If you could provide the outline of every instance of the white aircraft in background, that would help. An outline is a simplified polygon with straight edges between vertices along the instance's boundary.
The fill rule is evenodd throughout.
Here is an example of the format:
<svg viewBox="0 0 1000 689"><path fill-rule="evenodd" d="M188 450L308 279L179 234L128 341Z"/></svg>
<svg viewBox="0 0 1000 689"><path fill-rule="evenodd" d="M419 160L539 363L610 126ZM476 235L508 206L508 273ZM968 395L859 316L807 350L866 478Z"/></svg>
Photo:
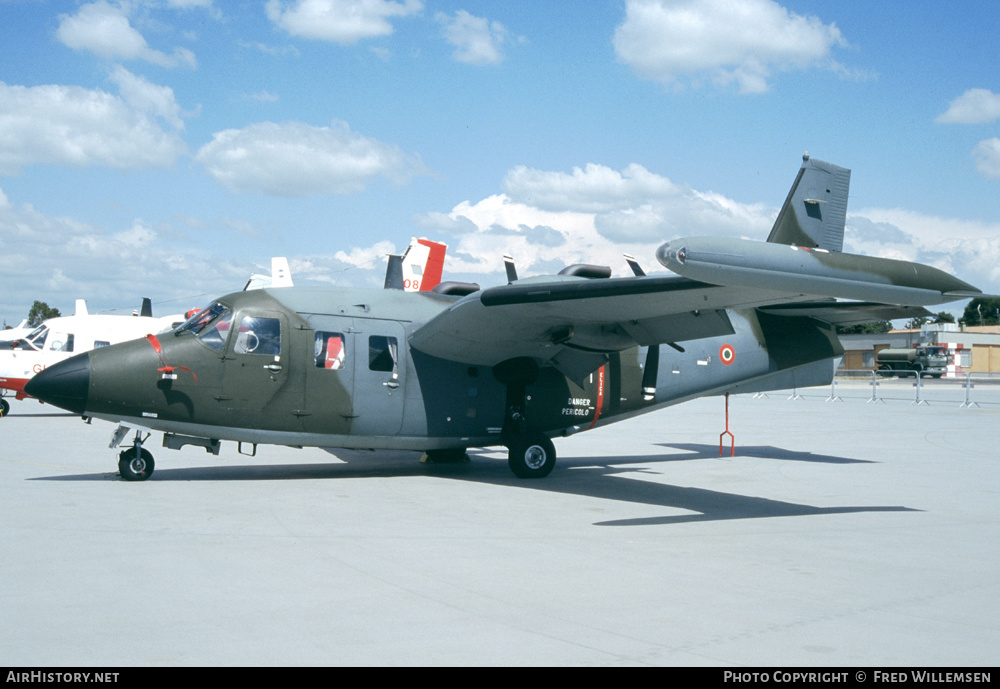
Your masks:
<svg viewBox="0 0 1000 689"><path fill-rule="evenodd" d="M0 343L15 341L23 338L30 333L34 329L27 325L28 320L24 318L18 326L0 330Z"/></svg>
<svg viewBox="0 0 1000 689"><path fill-rule="evenodd" d="M12 393L18 399L25 399L24 386L30 378L42 370L75 354L157 333L173 327L184 320L183 314L179 314L158 318L152 317L150 299L144 299L141 311L130 316L119 315L89 314L84 300L77 299L75 315L48 319L25 335L15 340L0 341L0 395ZM0 416L7 415L10 404L0 396Z"/></svg>

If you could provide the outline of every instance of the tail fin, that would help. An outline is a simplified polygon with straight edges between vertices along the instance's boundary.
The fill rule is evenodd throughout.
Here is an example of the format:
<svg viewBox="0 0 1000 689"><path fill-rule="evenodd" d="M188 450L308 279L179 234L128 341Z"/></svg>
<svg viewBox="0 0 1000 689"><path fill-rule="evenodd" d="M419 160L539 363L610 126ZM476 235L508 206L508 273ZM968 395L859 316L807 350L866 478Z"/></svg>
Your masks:
<svg viewBox="0 0 1000 689"><path fill-rule="evenodd" d="M288 262L286 257L272 257L271 264L271 276L253 273L243 288L244 291L274 287L294 287Z"/></svg>
<svg viewBox="0 0 1000 689"><path fill-rule="evenodd" d="M801 168L769 235L767 242L823 249L836 252L842 251L851 170L822 161L810 159L805 153Z"/></svg>
<svg viewBox="0 0 1000 689"><path fill-rule="evenodd" d="M389 289L396 289L408 291L430 291L441 282L447 245L422 238L413 237L410 244L402 255L389 255L384 288Z"/></svg>
<svg viewBox="0 0 1000 689"><path fill-rule="evenodd" d="M391 289L404 290L403 265L403 256L399 255L389 255L388 260L384 285L384 289Z"/></svg>
<svg viewBox="0 0 1000 689"><path fill-rule="evenodd" d="M271 287L289 287L294 286L288 261L286 257L272 257L272 264Z"/></svg>
<svg viewBox="0 0 1000 689"><path fill-rule="evenodd" d="M425 239L413 238L403 258L403 266L404 288L409 291L430 291L441 282L444 260L447 248L445 244Z"/></svg>

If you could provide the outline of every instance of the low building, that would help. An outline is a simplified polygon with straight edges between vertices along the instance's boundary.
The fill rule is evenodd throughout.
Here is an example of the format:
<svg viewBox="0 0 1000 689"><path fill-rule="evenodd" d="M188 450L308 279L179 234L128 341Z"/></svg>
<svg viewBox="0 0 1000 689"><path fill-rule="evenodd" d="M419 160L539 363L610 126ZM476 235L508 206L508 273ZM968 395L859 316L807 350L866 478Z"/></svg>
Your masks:
<svg viewBox="0 0 1000 689"><path fill-rule="evenodd" d="M1000 326L974 326L968 327L957 324L926 324L919 330L895 330L880 334L839 334L845 353L838 370L877 370L877 354L884 349L908 349L923 346L936 346L942 348L949 361L945 377L955 377L970 373L1000 373Z"/></svg>

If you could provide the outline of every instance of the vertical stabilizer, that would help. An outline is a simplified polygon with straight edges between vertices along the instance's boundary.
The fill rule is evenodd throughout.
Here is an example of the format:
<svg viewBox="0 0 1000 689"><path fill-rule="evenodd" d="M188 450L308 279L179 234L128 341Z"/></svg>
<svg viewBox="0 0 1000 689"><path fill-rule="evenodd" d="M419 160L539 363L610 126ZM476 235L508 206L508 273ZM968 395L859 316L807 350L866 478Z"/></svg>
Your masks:
<svg viewBox="0 0 1000 689"><path fill-rule="evenodd" d="M402 256L389 255L385 285L385 289L402 289L406 291L430 291L441 282L447 245L422 238L413 237L410 244Z"/></svg>
<svg viewBox="0 0 1000 689"><path fill-rule="evenodd" d="M822 161L812 159L805 153L801 168L769 235L768 242L824 249L837 252L842 251L851 170Z"/></svg>
<svg viewBox="0 0 1000 689"><path fill-rule="evenodd" d="M403 265L403 255L388 255L388 260L384 285L384 289L391 289L404 290Z"/></svg>
<svg viewBox="0 0 1000 689"><path fill-rule="evenodd" d="M271 283L271 287L290 287L294 286L289 265L286 257L272 257Z"/></svg>

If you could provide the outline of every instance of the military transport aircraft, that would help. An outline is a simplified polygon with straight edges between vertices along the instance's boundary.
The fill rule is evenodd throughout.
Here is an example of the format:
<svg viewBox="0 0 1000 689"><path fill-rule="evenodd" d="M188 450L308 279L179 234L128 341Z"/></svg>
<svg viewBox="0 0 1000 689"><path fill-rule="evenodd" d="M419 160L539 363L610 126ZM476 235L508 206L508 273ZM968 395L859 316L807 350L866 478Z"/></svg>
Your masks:
<svg viewBox="0 0 1000 689"><path fill-rule="evenodd" d="M610 267L575 264L555 275L518 279L512 264L507 265L508 284L481 290L476 284L443 282L431 292L299 287L265 289L222 296L168 334L99 349L48 368L27 384L28 394L84 416L118 423L112 448L134 429L134 441L119 454L120 476L131 481L149 478L155 462L143 443L152 431L163 432L163 445L174 450L191 443L217 455L222 440L236 441L239 452L256 452L257 444L425 451L432 459L463 458L469 447L506 446L510 468L518 477L543 477L553 469L556 457L552 439L705 395L759 391L830 383L834 359L844 353L833 326L928 314L923 306L981 295L980 290L935 268L907 262L842 253L850 170L806 157L766 242L703 237L669 241L657 250L658 261L680 275L649 275L629 256L633 276L611 277Z"/></svg>

